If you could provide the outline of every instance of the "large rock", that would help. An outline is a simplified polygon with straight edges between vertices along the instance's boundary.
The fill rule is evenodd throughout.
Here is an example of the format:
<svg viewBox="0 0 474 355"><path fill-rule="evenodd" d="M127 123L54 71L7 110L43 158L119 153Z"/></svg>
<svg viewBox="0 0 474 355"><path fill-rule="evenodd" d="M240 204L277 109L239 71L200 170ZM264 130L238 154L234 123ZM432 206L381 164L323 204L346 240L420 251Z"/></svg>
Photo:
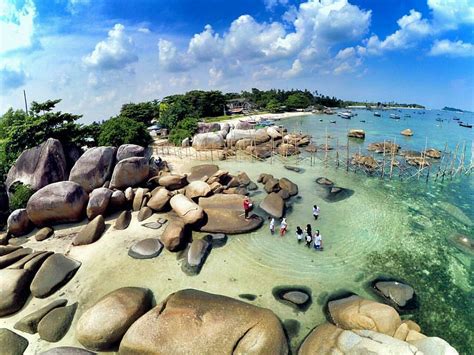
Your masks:
<svg viewBox="0 0 474 355"><path fill-rule="evenodd" d="M0 328L0 353L3 355L23 355L29 344L27 339L6 328Z"/></svg>
<svg viewBox="0 0 474 355"><path fill-rule="evenodd" d="M191 169L191 173L188 177L188 181L190 182L198 180L201 180L204 176L210 177L212 176L219 171L219 167L217 165L213 164L200 164L202 165L193 166Z"/></svg>
<svg viewBox="0 0 474 355"><path fill-rule="evenodd" d="M22 258L14 263L8 266L9 269L24 269L26 264L32 260L44 254L50 255L54 253L53 252L47 251L38 251L27 255Z"/></svg>
<svg viewBox="0 0 474 355"><path fill-rule="evenodd" d="M28 248L18 248L20 249L13 250L1 256L0 257L0 268L3 268L10 265L28 255L32 253L32 249Z"/></svg>
<svg viewBox="0 0 474 355"><path fill-rule="evenodd" d="M161 211L166 207L168 203L171 198L171 194L170 193L166 188L162 187L156 191L148 201L147 204L148 207L155 211Z"/></svg>
<svg viewBox="0 0 474 355"><path fill-rule="evenodd" d="M112 195L111 195L108 207L108 210L113 211L118 211L123 209L126 208L127 204L127 200L125 196L124 192L123 192L119 190L115 190L117 191L113 191Z"/></svg>
<svg viewBox="0 0 474 355"><path fill-rule="evenodd" d="M408 136L413 136L413 134L414 134L412 130L408 128L408 129L403 130L399 133L401 133L401 135Z"/></svg>
<svg viewBox="0 0 474 355"><path fill-rule="evenodd" d="M159 185L164 187L168 189L169 190L173 190L180 189L187 185L188 183L186 176L183 176L174 174L170 174L159 178L158 183Z"/></svg>
<svg viewBox="0 0 474 355"><path fill-rule="evenodd" d="M121 213L115 222L114 227L114 228L118 230L122 230L127 229L131 221L132 215L130 210L126 210Z"/></svg>
<svg viewBox="0 0 474 355"><path fill-rule="evenodd" d="M265 180L264 190L268 193L277 192L281 189L280 187L279 180L275 178L270 178Z"/></svg>
<svg viewBox="0 0 474 355"><path fill-rule="evenodd" d="M24 306L29 294L29 284L31 280L31 275L27 270L17 269L4 269L0 271L0 317L16 312Z"/></svg>
<svg viewBox="0 0 474 355"><path fill-rule="evenodd" d="M44 187L32 195L27 204L27 212L30 219L35 225L40 226L48 225L58 223L62 223L77 222L83 219L85 215L88 196L84 189L78 183L68 181L57 182Z"/></svg>
<svg viewBox="0 0 474 355"><path fill-rule="evenodd" d="M298 193L298 185L294 183L290 180L286 178L282 178L279 180L279 184L280 188L286 190L292 196L299 194Z"/></svg>
<svg viewBox="0 0 474 355"><path fill-rule="evenodd" d="M458 353L451 345L444 340L440 338L436 337L425 337L425 338L413 340L409 341L409 343L415 346L418 350L424 354L435 355L457 355Z"/></svg>
<svg viewBox="0 0 474 355"><path fill-rule="evenodd" d="M133 157L144 157L145 153L145 148L141 146L133 144L124 144L120 146L119 147L117 151L116 158L117 162L118 162L125 159Z"/></svg>
<svg viewBox="0 0 474 355"><path fill-rule="evenodd" d="M10 191L10 187L16 182L20 182L25 185L29 185L32 189L36 191L49 184L67 179L67 166L66 159L62 145L58 140L50 138L45 142L33 148L24 151L19 157L9 171L6 180L7 191Z"/></svg>
<svg viewBox="0 0 474 355"><path fill-rule="evenodd" d="M219 123L212 123L198 122L198 126L197 131L199 133L204 133L215 132L221 130L221 127Z"/></svg>
<svg viewBox="0 0 474 355"><path fill-rule="evenodd" d="M7 220L7 232L16 237L22 236L29 233L32 230L33 226L30 220L26 209L17 209L12 212L9 216Z"/></svg>
<svg viewBox="0 0 474 355"><path fill-rule="evenodd" d="M66 299L57 299L36 311L27 315L14 324L14 328L21 331L33 334L37 333L38 329L38 325L42 318L51 311L56 308L64 306L68 303Z"/></svg>
<svg viewBox="0 0 474 355"><path fill-rule="evenodd" d="M134 195L132 206L133 211L139 211L142 205L145 198L145 196L148 192L148 189L142 188L137 188Z"/></svg>
<svg viewBox="0 0 474 355"><path fill-rule="evenodd" d="M260 204L260 208L270 215L276 218L280 218L284 215L285 209L285 204L283 198L277 193L273 192L269 194L268 194Z"/></svg>
<svg viewBox="0 0 474 355"><path fill-rule="evenodd" d="M333 183L328 179L323 178L319 178L315 181L317 181L316 190L318 194L321 198L327 202L337 202L341 201L350 197L354 194L354 191L350 189L344 188L337 186L332 185L327 183L329 182Z"/></svg>
<svg viewBox="0 0 474 355"><path fill-rule="evenodd" d="M377 332L366 330L353 330L355 331L341 329L329 323L326 323L319 326L312 331L304 341L299 350L297 355L330 354L374 354L421 355L419 351L413 346L405 342Z"/></svg>
<svg viewBox="0 0 474 355"><path fill-rule="evenodd" d="M124 287L111 292L104 296L94 305L82 314L76 325L76 330L75 334L78 341L87 348L95 350L107 350L114 346L120 341L127 330L135 321L151 308L152 295L149 289L134 287Z"/></svg>
<svg viewBox="0 0 474 355"><path fill-rule="evenodd" d="M95 147L89 149L77 160L70 173L69 180L77 183L83 187L86 192L90 192L95 189L103 186L105 182L109 180L114 168L116 148L112 147Z"/></svg>
<svg viewBox="0 0 474 355"><path fill-rule="evenodd" d="M163 248L163 245L159 239L152 238L148 238L139 241L132 245L128 251L128 255L136 259L147 259L157 257L161 252Z"/></svg>
<svg viewBox="0 0 474 355"><path fill-rule="evenodd" d="M279 145L277 149L278 154L282 155L283 156L288 156L300 154L300 152L298 149L298 148L291 144L284 143L280 145Z"/></svg>
<svg viewBox="0 0 474 355"><path fill-rule="evenodd" d="M436 159L440 159L442 154L441 153L439 150L432 148L430 148L425 151L425 155L428 157Z"/></svg>
<svg viewBox="0 0 474 355"><path fill-rule="evenodd" d="M374 284L374 286L381 294L384 298L395 304L398 308L403 308L412 301L415 295L414 290L411 286L405 284L397 281L379 281Z"/></svg>
<svg viewBox="0 0 474 355"><path fill-rule="evenodd" d="M183 245L185 240L186 234L185 223L180 219L175 219L170 221L166 227L163 233L160 237L160 239L166 249L173 252L179 250Z"/></svg>
<svg viewBox="0 0 474 355"><path fill-rule="evenodd" d="M96 241L101 237L104 232L106 227L105 225L105 221L102 215L98 215L91 221L81 229L73 241L73 245L76 246L83 245L87 245L92 243Z"/></svg>
<svg viewBox="0 0 474 355"><path fill-rule="evenodd" d="M199 181L194 181L187 185L185 189L185 196L191 199L208 196L211 192L211 190L209 186L206 182L201 181L197 180Z"/></svg>
<svg viewBox="0 0 474 355"><path fill-rule="evenodd" d="M41 339L45 340L49 342L57 342L62 339L69 329L75 314L77 307L77 302L69 306L58 307L54 309L48 313L42 318L38 324L38 333Z"/></svg>
<svg viewBox="0 0 474 355"><path fill-rule="evenodd" d="M162 304L152 309L133 324L125 334L120 345L119 354L137 354L141 353L156 354L266 354L282 355L288 353L288 345L281 325L277 317L269 310L258 307L227 297L194 290L183 290L169 296Z"/></svg>
<svg viewBox="0 0 474 355"><path fill-rule="evenodd" d="M53 293L59 288L70 280L81 265L79 261L69 258L61 254L56 253L47 258L41 266L35 276L31 284L30 289L33 296L40 298L46 297Z"/></svg>
<svg viewBox="0 0 474 355"><path fill-rule="evenodd" d="M199 133L194 136L192 144L193 148L197 150L221 149L223 149L225 145L224 138L220 134L212 132L207 133Z"/></svg>
<svg viewBox="0 0 474 355"><path fill-rule="evenodd" d="M278 139L282 138L282 134L279 129L278 127L267 127L266 132L270 137L274 139Z"/></svg>
<svg viewBox="0 0 474 355"><path fill-rule="evenodd" d="M97 188L92 191L90 195L86 211L87 216L90 220L94 219L97 215L104 215L108 207L113 191L107 188Z"/></svg>
<svg viewBox="0 0 474 355"><path fill-rule="evenodd" d="M199 199L199 204L204 210L211 209L221 209L234 210L243 213L243 202L246 197L238 194L229 194L225 195L221 194L217 194L209 197Z"/></svg>
<svg viewBox="0 0 474 355"><path fill-rule="evenodd" d="M212 244L206 240L202 239L197 239L192 241L189 248L187 253L186 258L183 264L183 270L188 274L194 275L199 273L212 247Z"/></svg>
<svg viewBox="0 0 474 355"><path fill-rule="evenodd" d="M400 147L398 144L388 141L383 141L385 142L380 142L370 143L367 148L369 151L373 151L376 153L382 153L391 154L392 152L396 154L399 151Z"/></svg>
<svg viewBox="0 0 474 355"><path fill-rule="evenodd" d="M137 216L138 223L139 222L141 222L147 219L153 215L153 210L150 208L146 206L145 206L141 208Z"/></svg>
<svg viewBox="0 0 474 355"><path fill-rule="evenodd" d="M193 224L199 221L204 217L204 213L202 208L197 204L189 198L181 194L177 194L170 199L170 204L172 208L177 215L182 218L183 221L187 224Z"/></svg>
<svg viewBox="0 0 474 355"><path fill-rule="evenodd" d="M118 189L124 189L131 186L135 186L140 184L145 181L148 177L150 168L147 159L143 157L132 157L121 160L117 163L113 171L112 177L110 183L110 187Z"/></svg>
<svg viewBox="0 0 474 355"><path fill-rule="evenodd" d="M358 296L354 295L343 299L331 301L328 304L330 315L334 323L339 327L349 330L370 330L392 336L401 324L401 320L399 315L395 309L387 305L369 300L364 299Z"/></svg>
<svg viewBox="0 0 474 355"><path fill-rule="evenodd" d="M245 139L255 140L256 136L256 130L254 129L231 129L227 135L226 138L227 144L230 146L234 145L238 140Z"/></svg>
<svg viewBox="0 0 474 355"><path fill-rule="evenodd" d="M360 129L350 129L347 136L352 138L365 139L365 131Z"/></svg>

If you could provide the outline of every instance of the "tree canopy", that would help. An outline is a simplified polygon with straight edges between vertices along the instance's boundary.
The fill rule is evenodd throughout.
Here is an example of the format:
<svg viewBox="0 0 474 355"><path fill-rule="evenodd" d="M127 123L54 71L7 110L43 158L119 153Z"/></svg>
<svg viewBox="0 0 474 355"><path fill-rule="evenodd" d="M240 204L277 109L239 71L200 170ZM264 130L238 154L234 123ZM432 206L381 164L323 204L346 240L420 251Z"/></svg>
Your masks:
<svg viewBox="0 0 474 355"><path fill-rule="evenodd" d="M152 123L153 120L158 120L159 116L159 101L153 99L153 101L137 103L129 103L122 105L119 116L126 117L142 123L148 126Z"/></svg>
<svg viewBox="0 0 474 355"><path fill-rule="evenodd" d="M117 147L123 144L136 144L146 146L151 142L151 138L145 125L141 122L126 117L118 116L109 119L102 124L100 133L98 139L98 144L101 146L115 146Z"/></svg>

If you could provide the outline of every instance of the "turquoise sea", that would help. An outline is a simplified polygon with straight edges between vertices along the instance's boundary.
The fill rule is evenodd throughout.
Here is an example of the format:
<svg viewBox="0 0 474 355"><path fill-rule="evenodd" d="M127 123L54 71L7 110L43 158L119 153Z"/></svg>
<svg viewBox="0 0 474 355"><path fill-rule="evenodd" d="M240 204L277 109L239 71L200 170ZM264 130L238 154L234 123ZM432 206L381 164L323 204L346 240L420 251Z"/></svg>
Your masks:
<svg viewBox="0 0 474 355"><path fill-rule="evenodd" d="M464 354L474 354L473 326L474 322L473 284L474 276L472 243L474 239L474 175L459 174L443 181L409 179L370 177L362 173L346 172L344 164L338 168L324 164L324 153L317 153L315 161L312 165L308 154L295 158L269 160L265 162L242 160L219 161L220 167L233 173L244 170L255 181L260 173L267 172L278 178L288 177L300 186L300 197L293 200L287 214L289 232L286 237L270 236L267 222L261 230L245 235L233 236L226 247L213 251L198 278L209 279L218 267L225 276L220 281L220 292L237 298L239 294L253 294L258 297L252 303L274 310L287 327L293 350L313 327L325 321L323 307L329 296L343 292L353 292L365 297L376 299L368 287L368 283L379 276L395 278L409 283L416 291L420 309L403 315L418 322L425 334L444 338ZM438 111L401 110L401 120L390 119L389 114L396 111L384 111L379 119L367 110L357 110L358 116L345 120L336 116L318 115L290 118L278 122L289 130L311 134L317 145L326 143L326 132L330 136L329 145L345 145L347 132L351 128L365 129L366 141L350 141L351 152L364 151L368 143L394 139L406 150L423 150L427 140L429 148L454 150L457 144L466 146L466 164L470 163L472 148L472 129L460 127L452 118L456 116L465 122L473 122L473 115ZM313 304L306 312L298 312L275 301L271 294L273 286L307 286L312 292ZM321 176L329 177L337 185L354 191L353 196L338 202L325 202L317 191L315 179ZM320 230L324 241L324 252L318 252L297 243L295 232L296 226L304 227L308 223ZM317 222L313 221L311 211L313 204L321 206L321 216ZM463 247L453 242L459 236L470 239L471 247ZM297 165L305 170L302 174L284 169L284 164ZM402 137L399 132L407 127L415 131L412 137ZM263 199L265 192L250 194L256 205ZM437 168L436 162L432 167L432 174Z"/></svg>

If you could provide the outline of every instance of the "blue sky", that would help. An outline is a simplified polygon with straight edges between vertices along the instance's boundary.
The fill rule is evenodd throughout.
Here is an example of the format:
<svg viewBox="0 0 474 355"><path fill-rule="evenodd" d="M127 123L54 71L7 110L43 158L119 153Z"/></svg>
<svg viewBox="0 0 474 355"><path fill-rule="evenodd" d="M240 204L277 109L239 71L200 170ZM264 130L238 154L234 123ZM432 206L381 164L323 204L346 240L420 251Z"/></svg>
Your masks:
<svg viewBox="0 0 474 355"><path fill-rule="evenodd" d="M472 0L363 0L210 0L136 1L89 0L0 0L0 111L23 107L22 90L26 90L29 102L61 97L60 109L84 115L83 122L106 119L118 112L123 103L151 100L193 89L215 89L225 91L236 91L253 88L305 88L345 99L421 103L433 108L451 106L474 110L474 5Z"/></svg>

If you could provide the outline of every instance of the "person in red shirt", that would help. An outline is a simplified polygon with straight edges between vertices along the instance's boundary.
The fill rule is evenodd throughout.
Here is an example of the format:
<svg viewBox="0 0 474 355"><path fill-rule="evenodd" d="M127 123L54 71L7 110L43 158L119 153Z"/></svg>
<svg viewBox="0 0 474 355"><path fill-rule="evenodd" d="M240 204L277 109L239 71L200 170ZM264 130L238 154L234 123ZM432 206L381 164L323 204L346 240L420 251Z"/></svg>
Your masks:
<svg viewBox="0 0 474 355"><path fill-rule="evenodd" d="M248 215L251 209L252 205L249 198L247 197L245 197L243 202L243 206L245 214L245 219L247 219L249 218Z"/></svg>

